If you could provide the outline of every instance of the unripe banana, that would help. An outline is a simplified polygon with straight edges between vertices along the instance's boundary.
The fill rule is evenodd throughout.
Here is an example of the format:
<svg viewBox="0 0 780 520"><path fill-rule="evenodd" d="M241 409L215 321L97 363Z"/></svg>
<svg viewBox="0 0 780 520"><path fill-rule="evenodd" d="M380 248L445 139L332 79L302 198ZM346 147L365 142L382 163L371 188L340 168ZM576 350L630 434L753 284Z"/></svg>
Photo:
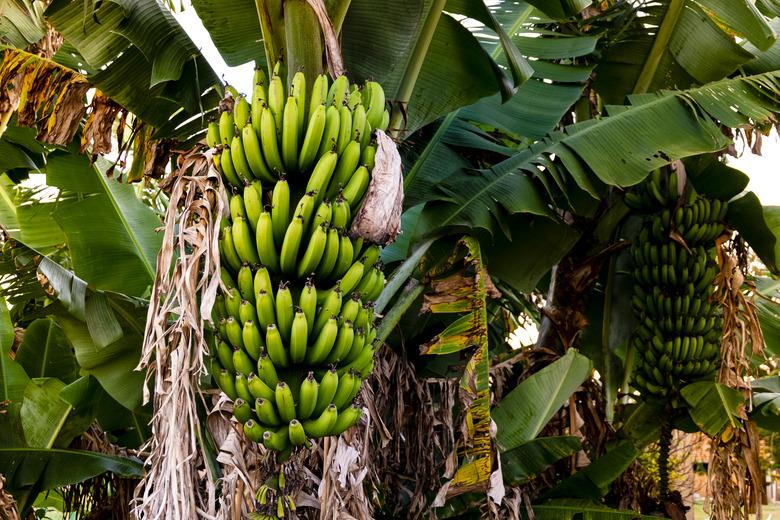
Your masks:
<svg viewBox="0 0 780 520"><path fill-rule="evenodd" d="M219 124L215 121L209 121L206 138L207 144L210 149L216 148L221 142L219 130Z"/></svg>
<svg viewBox="0 0 780 520"><path fill-rule="evenodd" d="M360 138L359 140L361 148L361 157L362 155L362 150L368 147L368 146L371 141L373 134L373 129L369 122L366 120L364 131L360 134Z"/></svg>
<svg viewBox="0 0 780 520"><path fill-rule="evenodd" d="M258 398L274 400L275 398L275 392L273 388L258 376L252 372L247 378L247 386L252 397L256 399Z"/></svg>
<svg viewBox="0 0 780 520"><path fill-rule="evenodd" d="M240 306L241 298L239 293L236 288L230 288L225 295L225 304L228 314L237 320L240 319Z"/></svg>
<svg viewBox="0 0 780 520"><path fill-rule="evenodd" d="M335 315L327 320L311 348L307 351L306 362L312 365L321 364L327 357L331 351L335 343L338 333L338 321Z"/></svg>
<svg viewBox="0 0 780 520"><path fill-rule="evenodd" d="M323 223L315 229L310 238L308 245L298 266L297 276L300 278L308 274L313 274L323 255L327 240L327 225Z"/></svg>
<svg viewBox="0 0 780 520"><path fill-rule="evenodd" d="M363 413L362 408L354 404L339 413L337 419L329 433L329 435L339 435L357 423L361 418Z"/></svg>
<svg viewBox="0 0 780 520"><path fill-rule="evenodd" d="M357 293L368 302L368 295L373 291L378 275L379 270L376 268L364 269L364 275L355 289L355 293Z"/></svg>
<svg viewBox="0 0 780 520"><path fill-rule="evenodd" d="M326 225L326 233L331 220L332 212L330 200L324 200L319 206L311 222L311 225L306 225L306 232L310 234L320 226L324 224Z"/></svg>
<svg viewBox="0 0 780 520"><path fill-rule="evenodd" d="M298 162L299 129L298 125L299 109L295 97L289 96L285 105L284 112L282 132L282 158L287 172L295 172L298 168Z"/></svg>
<svg viewBox="0 0 780 520"><path fill-rule="evenodd" d="M365 268L361 260L352 264L341 279L341 290L346 294L350 294L356 288L363 276Z"/></svg>
<svg viewBox="0 0 780 520"><path fill-rule="evenodd" d="M237 374L242 374L246 376L253 373L255 364L246 352L238 345L234 345L233 356L233 363ZM237 324L240 331L241 326Z"/></svg>
<svg viewBox="0 0 780 520"><path fill-rule="evenodd" d="M244 95L239 95L234 105L234 110L233 114L235 127L242 129L246 125L249 120L250 116L250 108L251 108Z"/></svg>
<svg viewBox="0 0 780 520"><path fill-rule="evenodd" d="M238 287L232 276L223 264L220 268L220 279L226 290L236 287ZM222 297L222 302L224 305L224 295L221 294L216 296L218 298L215 302L215 304L220 301L218 297ZM220 313L220 315L225 315L225 313Z"/></svg>
<svg viewBox="0 0 780 520"><path fill-rule="evenodd" d="M255 308L253 304L247 300L241 300L239 309L239 313L240 323L243 323L249 320L254 320L256 316Z"/></svg>
<svg viewBox="0 0 780 520"><path fill-rule="evenodd" d="M307 280L299 298L298 305L306 318L307 326L307 335L310 335L314 327L317 305L317 292L315 287L311 280Z"/></svg>
<svg viewBox="0 0 780 520"><path fill-rule="evenodd" d="M277 177L284 171L284 167L277 139L277 129L275 119L271 109L264 109L261 114L260 129L260 142L265 161L274 176Z"/></svg>
<svg viewBox="0 0 780 520"><path fill-rule="evenodd" d="M338 258L340 247L341 238L337 229L332 227L328 231L326 245L320 262L317 267L316 273L318 278L323 279L328 279L336 264Z"/></svg>
<svg viewBox="0 0 780 520"><path fill-rule="evenodd" d="M269 357L276 366L284 368L289 366L289 358L280 334L275 324L272 323L268 325L266 335L266 349Z"/></svg>
<svg viewBox="0 0 780 520"><path fill-rule="evenodd" d="M354 339L354 331L352 322L348 320L344 320L340 326L336 341L330 353L326 359L326 363L337 363L344 359L350 350Z"/></svg>
<svg viewBox="0 0 780 520"><path fill-rule="evenodd" d="M282 79L279 75L275 74L271 77L268 88L268 107L273 118L274 122L276 139L281 141L281 135L283 123L283 114L285 103L286 95ZM266 136L262 136L264 140Z"/></svg>
<svg viewBox="0 0 780 520"><path fill-rule="evenodd" d="M273 234L274 240L277 246L281 247L285 233L290 223L290 189L286 178L282 177L276 184L273 190L271 216L273 224Z"/></svg>
<svg viewBox="0 0 780 520"><path fill-rule="evenodd" d="M338 164L335 169L326 193L326 197L332 200L347 183L357 168L360 160L361 152L361 147L360 142L352 140L346 147L339 157Z"/></svg>
<svg viewBox="0 0 780 520"><path fill-rule="evenodd" d="M348 353L343 361L347 364L353 361L363 352L363 348L365 344L366 337L363 327L355 329L353 342Z"/></svg>
<svg viewBox="0 0 780 520"><path fill-rule="evenodd" d="M312 414L317 404L318 392L319 385L314 377L314 373L310 371L307 376L301 384L299 401L297 411L297 416L302 420L308 419Z"/></svg>
<svg viewBox="0 0 780 520"><path fill-rule="evenodd" d="M344 301L341 309L340 316L342 320L349 321L353 323L357 316L361 306L360 300L360 296L356 292L351 294L351 296Z"/></svg>
<svg viewBox="0 0 780 520"><path fill-rule="evenodd" d="M230 158L233 162L233 165L240 180L245 181L252 178L252 171L250 168L244 152L244 144L240 133L233 136L230 142Z"/></svg>
<svg viewBox="0 0 780 520"><path fill-rule="evenodd" d="M305 421L303 425L306 433L309 437L315 438L319 438L327 436L335 424L338 416L338 411L335 405L328 405L325 409L316 419Z"/></svg>
<svg viewBox="0 0 780 520"><path fill-rule="evenodd" d="M342 195L349 203L349 207L353 211L358 208L369 185L370 179L370 174L365 166L360 166L354 173L345 187L344 187Z"/></svg>
<svg viewBox="0 0 780 520"><path fill-rule="evenodd" d="M351 138L352 122L352 111L345 105L339 107L339 131L336 148L338 153L341 154L352 140Z"/></svg>
<svg viewBox="0 0 780 520"><path fill-rule="evenodd" d="M263 431L261 427L254 420L250 419L243 426L245 436L254 442L261 442L263 439Z"/></svg>
<svg viewBox="0 0 780 520"><path fill-rule="evenodd" d="M253 417L252 410L248 403L242 399L240 397L234 401L233 414L240 423L245 423Z"/></svg>
<svg viewBox="0 0 780 520"><path fill-rule="evenodd" d="M346 234L342 234L340 238L339 253L337 261L331 274L332 277L340 278L345 275L352 265L354 259L352 242Z"/></svg>
<svg viewBox="0 0 780 520"><path fill-rule="evenodd" d="M255 240L259 261L272 271L279 272L279 259L274 240L273 225L270 211L264 211L261 215L258 221L257 230L255 236Z"/></svg>
<svg viewBox="0 0 780 520"><path fill-rule="evenodd" d="M259 133L260 113L264 105L267 105L267 94L266 90L267 78L263 70L259 68L255 70L253 84L251 106L251 120L256 132Z"/></svg>
<svg viewBox="0 0 780 520"><path fill-rule="evenodd" d="M240 268L242 263L235 248L232 231L232 227L228 226L222 229L222 237L219 241L219 248L224 261L225 261L233 272L237 272Z"/></svg>
<svg viewBox="0 0 780 520"><path fill-rule="evenodd" d="M236 370L233 363L233 349L228 344L217 337L216 344L217 357L222 367L228 370L229 372L234 373Z"/></svg>
<svg viewBox="0 0 780 520"><path fill-rule="evenodd" d="M348 202L340 195L339 195L332 204L332 215L331 222L332 226L345 231L350 221L351 213Z"/></svg>
<svg viewBox="0 0 780 520"><path fill-rule="evenodd" d="M327 107L326 112L325 125L316 156L318 157L323 155L328 151L338 149L338 143L340 127L340 117L338 109L332 105Z"/></svg>
<svg viewBox="0 0 780 520"><path fill-rule="evenodd" d="M232 112L224 111L220 114L219 123L218 123L221 145L228 146L234 134L234 120Z"/></svg>
<svg viewBox="0 0 780 520"><path fill-rule="evenodd" d="M297 419L293 419L289 424L289 428L288 433L292 446L299 446L303 445L307 443L307 439L306 434L302 425Z"/></svg>
<svg viewBox="0 0 780 520"><path fill-rule="evenodd" d="M235 385L235 380L233 374L224 368L214 374L214 379L218 386L230 399L235 401L238 397Z"/></svg>
<svg viewBox="0 0 780 520"><path fill-rule="evenodd" d="M314 327L314 333L318 335L327 322L332 318L338 316L341 309L342 301L342 293L338 285L326 293L322 303L322 307L317 315Z"/></svg>
<svg viewBox="0 0 780 520"><path fill-rule="evenodd" d="M319 383L318 389L317 402L313 412L314 416L319 416L332 402L338 388L339 378L337 371L333 368L326 371Z"/></svg>
<svg viewBox="0 0 780 520"><path fill-rule="evenodd" d="M291 95L295 97L298 110L298 115L297 126L301 132L305 127L305 122L311 117L306 104L306 81L305 74L299 71L294 74L291 83ZM301 134L300 139L304 138Z"/></svg>
<svg viewBox="0 0 780 520"><path fill-rule="evenodd" d="M267 329L268 326L272 324L276 324L276 307L274 299L271 293L261 289L256 293L256 306L258 322L263 330Z"/></svg>
<svg viewBox="0 0 780 520"><path fill-rule="evenodd" d="M269 356L268 356L266 351L262 351L257 362L257 375L269 388L275 388L278 383L278 375L275 367Z"/></svg>
<svg viewBox="0 0 780 520"><path fill-rule="evenodd" d="M360 164L368 169L369 173L372 170L375 164L376 146L370 145L364 148L361 153Z"/></svg>
<svg viewBox="0 0 780 520"><path fill-rule="evenodd" d="M352 120L351 139L359 142L365 132L367 119L366 112L364 105L358 104L353 110Z"/></svg>
<svg viewBox="0 0 780 520"><path fill-rule="evenodd" d="M242 186L243 184L234 167L229 147L224 146L220 154L220 166L222 173L231 186L236 187Z"/></svg>
<svg viewBox="0 0 780 520"><path fill-rule="evenodd" d="M260 262L257 249L252 234L251 229L245 219L238 218L233 221L232 231L233 241L238 256L243 262L256 263Z"/></svg>
<svg viewBox="0 0 780 520"><path fill-rule="evenodd" d="M280 256L280 267L282 272L286 274L295 274L298 256L298 252L302 238L303 233L304 219L300 215L293 218L293 222L289 225L284 238Z"/></svg>
<svg viewBox="0 0 780 520"><path fill-rule="evenodd" d="M303 229L305 230L312 219L313 214L318 205L316 202L316 194L313 192L307 192L302 196L297 205L292 219L299 217L303 219L304 226Z"/></svg>
<svg viewBox="0 0 780 520"><path fill-rule="evenodd" d="M347 95L349 87L349 83L348 79L345 75L341 75L334 80L329 90L327 97L327 104L333 104L337 107L340 107L346 103L347 99Z"/></svg>
<svg viewBox="0 0 780 520"><path fill-rule="evenodd" d="M360 384L360 381L356 377L352 371L346 371L339 379L339 383L337 391L333 398L333 403L339 410L349 403L348 399L354 388L355 384Z"/></svg>
<svg viewBox="0 0 780 520"><path fill-rule="evenodd" d="M226 319L226 334L229 341L232 346L236 348L240 348L243 347L242 332L241 322L237 320L232 316L231 316Z"/></svg>
<svg viewBox="0 0 780 520"><path fill-rule="evenodd" d="M282 426L281 428L275 431L267 430L262 434L262 443L267 448L274 451L284 451L289 448L288 426ZM277 514L278 518L282 516Z"/></svg>
<svg viewBox="0 0 780 520"><path fill-rule="evenodd" d="M328 94L328 77L324 74L320 74L316 78L312 88L308 111L309 117L316 111L317 107L326 103Z"/></svg>
<svg viewBox="0 0 780 520"><path fill-rule="evenodd" d="M363 93L363 101L367 108L367 119L373 129L379 127L382 123L385 107L385 94L380 84L376 82L368 81L365 85Z"/></svg>
<svg viewBox="0 0 780 520"><path fill-rule="evenodd" d="M292 325L294 319L293 298L289 287L287 283L281 282L278 289L275 302L276 312L276 323L281 336L285 342L289 342Z"/></svg>
<svg viewBox="0 0 780 520"><path fill-rule="evenodd" d="M250 402L254 399L252 395L249 390L247 377L242 373L238 372L235 376L235 380L236 392L240 398L241 398L245 401Z"/></svg>
<svg viewBox="0 0 780 520"><path fill-rule="evenodd" d="M272 173L263 156L262 147L258 138L258 133L252 125L248 124L241 129L241 140L248 165L253 177L269 183L275 182L276 178ZM258 115L258 126L261 119L261 112Z"/></svg>
<svg viewBox="0 0 780 520"><path fill-rule="evenodd" d="M295 405L292 392L289 386L281 380L277 385L275 392L275 403L281 419L285 422L291 422L296 416Z"/></svg>
<svg viewBox="0 0 780 520"><path fill-rule="evenodd" d="M353 85L350 87L350 91L347 98L347 105L351 111L355 111L357 106L362 102L362 96L360 88L356 85Z"/></svg>
<svg viewBox="0 0 780 520"><path fill-rule="evenodd" d="M300 364L306 357L308 338L308 326L306 316L300 308L295 313L291 329L290 340L290 357L293 364Z"/></svg>
<svg viewBox="0 0 780 520"><path fill-rule="evenodd" d="M327 111L324 105L318 105L312 112L302 145L299 159L296 165L301 172L308 172L317 158L325 128Z"/></svg>
<svg viewBox="0 0 780 520"><path fill-rule="evenodd" d="M367 292L366 297L368 301L376 301L379 297L384 289L386 280L383 270L376 270L378 271L374 286Z"/></svg>
<svg viewBox="0 0 780 520"><path fill-rule="evenodd" d="M317 204L321 203L325 196L325 191L338 162L338 154L334 151L328 151L325 155L321 156L313 170L306 187L306 192L315 192Z"/></svg>
<svg viewBox="0 0 780 520"><path fill-rule="evenodd" d="M261 398L257 398L255 402L255 414L261 423L268 426L277 426L282 423L278 415L272 400Z"/></svg>
<svg viewBox="0 0 780 520"><path fill-rule="evenodd" d="M264 346L260 331L253 321L255 320L248 320L243 324L242 336L245 349L251 358L256 361L258 360Z"/></svg>

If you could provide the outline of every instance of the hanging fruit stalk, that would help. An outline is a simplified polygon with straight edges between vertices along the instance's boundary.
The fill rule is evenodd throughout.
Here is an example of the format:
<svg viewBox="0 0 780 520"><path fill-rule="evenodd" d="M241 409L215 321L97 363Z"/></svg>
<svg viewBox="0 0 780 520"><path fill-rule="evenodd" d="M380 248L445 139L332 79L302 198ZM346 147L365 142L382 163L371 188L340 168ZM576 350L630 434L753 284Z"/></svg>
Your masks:
<svg viewBox="0 0 780 520"><path fill-rule="evenodd" d="M380 84L351 85L343 75L330 84L326 75L317 76L307 96L302 72L293 76L289 91L276 73L267 81L262 71L256 72L251 106L242 98L239 104L223 103L220 119L209 124L207 138L230 195L230 216L222 230L220 245L224 291L215 310L217 356L212 360L212 373L219 387L235 402L234 413L248 438L278 452L309 443L309 439L340 434L358 421L362 412L353 402L373 367L375 328L373 304L384 288L385 278L379 258L381 245L395 238L398 222L383 222L389 232L365 232L367 216L355 222L358 213L373 214L367 200L387 191L375 185L383 176L372 176L373 167L385 153L372 138L375 133L383 147L391 146L383 132L390 120ZM400 162L397 183L391 190L395 195L392 206L400 208Z"/></svg>
<svg viewBox="0 0 780 520"><path fill-rule="evenodd" d="M631 339L633 347L638 354L638 361L634 374L634 386L641 391L645 398L661 400L669 411L680 405L679 392L682 387L696 381L713 379L719 367L723 319L719 303L713 299L715 278L718 271L715 252L715 241L727 230L723 222L728 208L727 202L698 195L691 185L685 185L678 173L655 170L645 182L626 194L625 201L628 206L643 215L642 227L630 250L633 260L634 292L631 306L639 324ZM663 420L660 463L662 500L668 496L668 454L671 428L668 417Z"/></svg>

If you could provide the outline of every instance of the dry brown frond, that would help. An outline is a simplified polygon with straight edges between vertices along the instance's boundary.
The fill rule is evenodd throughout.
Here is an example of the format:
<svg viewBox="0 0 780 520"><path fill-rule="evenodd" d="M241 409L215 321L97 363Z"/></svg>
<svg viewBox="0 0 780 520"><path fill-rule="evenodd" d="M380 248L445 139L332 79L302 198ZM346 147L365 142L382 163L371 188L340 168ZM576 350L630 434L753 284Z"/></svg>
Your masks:
<svg viewBox="0 0 780 520"><path fill-rule="evenodd" d="M201 398L198 387L200 377L206 373L205 358L209 350L204 335L205 319L209 319L219 284L219 260L218 243L219 223L225 208L226 194L209 155L194 150L180 157L177 170L163 183L170 189L170 204L165 218L163 245L157 259L157 274L152 290L142 355L138 370L146 370L145 403L152 397L155 411L152 422L152 436L148 444L147 474L136 489L135 514L141 519L214 518L216 513L215 488L208 471L199 471L200 454L198 440L200 426L197 411L197 400ZM149 383L154 380L154 393L150 395Z"/></svg>
<svg viewBox="0 0 780 520"><path fill-rule="evenodd" d="M753 300L754 291L744 289L746 275L740 267L739 259L745 256L738 243L723 244L718 249L718 260L720 272L715 282L717 286L715 297L723 309L724 326L721 347L721 366L717 380L726 386L741 390L746 399L751 398L749 381L752 356L763 356L764 341ZM763 487L763 476L759 468L759 441L757 426L748 419L746 411L741 409L738 428L730 428L722 436L712 439L711 458L709 466L709 487L708 494L711 498L710 506L714 518L729 520L747 519L754 511L760 518Z"/></svg>
<svg viewBox="0 0 780 520"><path fill-rule="evenodd" d="M11 520L19 520L19 516L14 498L4 489L5 479L1 473L0 475L0 518Z"/></svg>

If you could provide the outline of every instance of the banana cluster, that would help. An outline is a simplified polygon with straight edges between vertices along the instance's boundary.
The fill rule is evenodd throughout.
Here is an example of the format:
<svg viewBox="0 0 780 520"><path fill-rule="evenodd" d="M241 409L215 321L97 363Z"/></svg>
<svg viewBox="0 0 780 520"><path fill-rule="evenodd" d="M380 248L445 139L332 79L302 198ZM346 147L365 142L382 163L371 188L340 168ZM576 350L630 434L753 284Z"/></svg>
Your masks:
<svg viewBox="0 0 780 520"><path fill-rule="evenodd" d="M638 237L630 249L633 261L634 289L632 307L639 323L631 340L640 356L634 377L635 387L658 397L667 397L689 382L712 377L719 366L721 334L723 324L720 307L712 298L714 290L713 285L718 269L715 259L714 241L726 230L723 222L727 209L727 202L698 195L690 186L681 188L676 171L666 174L658 170L652 173L647 181L626 194L625 201L631 208L646 215Z"/></svg>
<svg viewBox="0 0 780 520"><path fill-rule="evenodd" d="M281 77L274 73L269 82L260 70L256 71L251 104L236 92L233 106L224 106L218 121L210 122L206 140L229 191L230 219L224 219L219 240L223 291L217 296L213 318L217 327L212 375L223 392L234 401L234 414L250 439L278 452L308 444L309 439L340 434L358 421L362 411L353 402L373 366L375 329L373 304L385 285L379 247L349 233L353 218L368 189L377 146L370 140L374 129L385 129L389 118L381 86L371 81L359 88L342 75L330 84L326 75L318 75L308 95L304 74L295 74L287 96Z"/></svg>
<svg viewBox="0 0 780 520"><path fill-rule="evenodd" d="M277 520L285 517L286 513L296 512L297 508L292 495L288 494L285 485L285 478L282 470L275 476L269 477L258 489L255 496L259 511L251 513L246 517L250 520Z"/></svg>

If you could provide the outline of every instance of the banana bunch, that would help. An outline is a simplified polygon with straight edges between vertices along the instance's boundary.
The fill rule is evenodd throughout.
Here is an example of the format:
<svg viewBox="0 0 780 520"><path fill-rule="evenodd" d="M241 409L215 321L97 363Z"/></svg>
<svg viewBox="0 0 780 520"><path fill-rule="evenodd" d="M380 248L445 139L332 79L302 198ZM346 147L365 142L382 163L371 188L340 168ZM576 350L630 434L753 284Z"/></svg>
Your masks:
<svg viewBox="0 0 780 520"><path fill-rule="evenodd" d="M212 374L217 384L234 403L234 414L248 438L278 452L309 444L309 439L340 434L361 419L361 408L352 403L373 367L375 329L373 304L386 284L378 246L350 234L352 221L369 187L376 149L371 137L374 129L386 129L389 118L381 85L369 81L359 88L342 75L330 84L327 76L319 75L308 91L304 74L295 74L288 92L276 72L267 82L264 72L257 70L251 103L235 93L235 99L207 129L207 142L229 191L230 219L224 219L219 240L222 287L211 316L217 328Z"/></svg>
<svg viewBox="0 0 780 520"><path fill-rule="evenodd" d="M645 214L643 225L630 250L633 261L634 291L631 307L640 322L631 340L640 356L633 380L638 389L659 397L667 397L689 382L712 377L719 367L721 334L723 323L720 306L713 299L713 285L718 269L715 259L714 240L727 229L722 222L727 210L727 202L703 197L689 187L681 186L676 172L666 174L657 169L645 182L626 194L625 201L630 207Z"/></svg>
<svg viewBox="0 0 780 520"><path fill-rule="evenodd" d="M293 497L286 493L284 472L280 471L277 476L269 477L258 489L255 495L255 500L258 506L259 511L252 513L247 517L251 520L276 520L284 518L287 513L296 511L296 506Z"/></svg>

